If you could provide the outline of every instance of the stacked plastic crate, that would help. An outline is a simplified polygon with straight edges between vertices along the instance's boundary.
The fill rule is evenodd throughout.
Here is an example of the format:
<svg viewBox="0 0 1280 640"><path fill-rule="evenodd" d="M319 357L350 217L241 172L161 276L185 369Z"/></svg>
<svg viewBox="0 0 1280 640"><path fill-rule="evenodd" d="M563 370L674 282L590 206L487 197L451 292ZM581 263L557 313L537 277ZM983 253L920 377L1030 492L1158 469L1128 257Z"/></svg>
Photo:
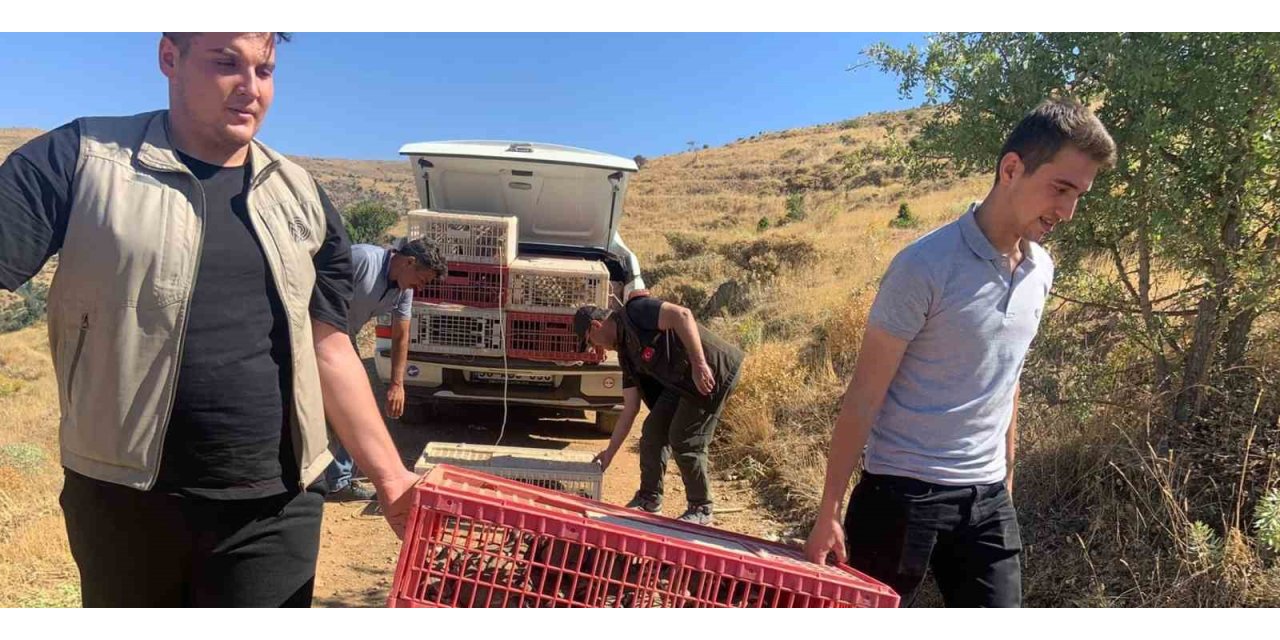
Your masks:
<svg viewBox="0 0 1280 640"><path fill-rule="evenodd" d="M410 349L421 352L469 356L503 356L506 347L502 307L505 301L507 272L516 255L518 242L516 217L433 212L419 209L409 213L409 238L429 238L438 246L448 265L448 272L420 292L416 292L410 336Z"/></svg>
<svg viewBox="0 0 1280 640"><path fill-rule="evenodd" d="M602 307L607 306L610 281L607 268L600 261L536 256L521 256L510 266L507 293L507 348L509 357L541 361L598 363L602 359L593 349L582 352L572 324L574 312L581 306L590 304Z"/></svg>
<svg viewBox="0 0 1280 640"><path fill-rule="evenodd" d="M416 351L459 355L500 356L533 361L599 363L602 356L593 350L582 352L572 326L573 313L583 305L607 306L610 287L609 271L600 261L531 255L517 257L517 221L516 217L436 212L420 210L409 213L409 238L428 237L440 247L449 272L417 294L409 346Z"/></svg>

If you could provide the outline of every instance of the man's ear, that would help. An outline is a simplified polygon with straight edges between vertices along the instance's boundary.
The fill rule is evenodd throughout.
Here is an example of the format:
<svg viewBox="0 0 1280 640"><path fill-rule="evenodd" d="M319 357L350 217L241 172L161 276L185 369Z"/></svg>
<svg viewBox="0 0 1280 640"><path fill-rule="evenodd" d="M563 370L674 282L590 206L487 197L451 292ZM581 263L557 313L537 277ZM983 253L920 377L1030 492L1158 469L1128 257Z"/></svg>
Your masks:
<svg viewBox="0 0 1280 640"><path fill-rule="evenodd" d="M158 50L158 61L161 72L168 78L173 78L176 73L176 67L180 59L180 52L175 44L169 38L162 36L159 43Z"/></svg>
<svg viewBox="0 0 1280 640"><path fill-rule="evenodd" d="M1025 172L1025 166L1018 153L1011 151L1005 154L1001 159L999 166L999 176L1001 184L1007 185Z"/></svg>

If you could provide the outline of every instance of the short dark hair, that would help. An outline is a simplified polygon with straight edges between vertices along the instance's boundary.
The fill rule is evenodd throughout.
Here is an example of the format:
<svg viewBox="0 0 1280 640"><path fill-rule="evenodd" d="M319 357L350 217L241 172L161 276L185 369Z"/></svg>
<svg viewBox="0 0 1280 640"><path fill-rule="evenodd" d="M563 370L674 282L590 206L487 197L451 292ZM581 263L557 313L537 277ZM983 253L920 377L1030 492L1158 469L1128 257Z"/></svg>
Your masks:
<svg viewBox="0 0 1280 640"><path fill-rule="evenodd" d="M162 32L162 36L168 39L184 54L188 52L192 40L203 32ZM278 44L291 41L292 37L292 32L264 32L265 35L274 36L274 42Z"/></svg>
<svg viewBox="0 0 1280 640"><path fill-rule="evenodd" d="M403 239L394 246L394 250L399 254L416 259L420 267L430 269L440 275L447 274L448 266L435 242L427 238L418 238L416 239Z"/></svg>
<svg viewBox="0 0 1280 640"><path fill-rule="evenodd" d="M997 184L999 179L999 164L1009 152L1017 153L1029 175L1051 160L1065 144L1069 144L1083 152L1107 169L1113 167L1116 160L1116 145L1103 124L1087 107L1070 98L1051 98L1041 103L1023 118L1008 136L997 159Z"/></svg>

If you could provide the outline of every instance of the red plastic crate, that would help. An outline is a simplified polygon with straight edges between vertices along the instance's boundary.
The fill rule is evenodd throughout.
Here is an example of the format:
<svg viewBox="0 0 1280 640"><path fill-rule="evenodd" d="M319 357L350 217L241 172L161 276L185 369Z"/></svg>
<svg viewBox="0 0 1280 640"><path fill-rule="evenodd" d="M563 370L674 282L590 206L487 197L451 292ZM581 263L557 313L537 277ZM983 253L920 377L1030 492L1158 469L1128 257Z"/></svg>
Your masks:
<svg viewBox="0 0 1280 640"><path fill-rule="evenodd" d="M496 308L504 305L507 297L508 268L504 266L470 263L448 262L448 272L423 288L421 292L415 292L415 300L436 303L448 303L483 308Z"/></svg>
<svg viewBox="0 0 1280 640"><path fill-rule="evenodd" d="M573 315L567 315L520 312L507 312L505 325L508 357L539 361L562 362L582 362L597 364L603 360L597 351L578 352L579 340L573 329Z"/></svg>
<svg viewBox="0 0 1280 640"><path fill-rule="evenodd" d="M896 607L899 599L892 589L848 567L819 566L804 561L800 550L761 540L576 497L474 471L442 464L434 468L416 488L388 606L396 607L774 607L795 608Z"/></svg>

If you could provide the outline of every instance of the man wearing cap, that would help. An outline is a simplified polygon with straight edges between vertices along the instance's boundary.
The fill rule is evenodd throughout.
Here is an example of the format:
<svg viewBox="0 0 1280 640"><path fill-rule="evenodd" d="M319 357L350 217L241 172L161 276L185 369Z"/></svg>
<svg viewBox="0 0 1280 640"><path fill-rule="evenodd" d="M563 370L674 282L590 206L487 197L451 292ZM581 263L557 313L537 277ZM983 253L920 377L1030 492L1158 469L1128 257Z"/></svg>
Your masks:
<svg viewBox="0 0 1280 640"><path fill-rule="evenodd" d="M624 407L609 444L596 458L605 470L629 434L642 399L649 409L640 438L641 487L626 506L656 514L662 510L663 479L669 457L673 452L685 486L688 507L680 520L707 525L713 521L707 450L723 407L737 380L744 357L743 351L698 325L689 309L648 296L632 298L621 310L612 311L584 305L575 313L574 326L584 352L589 347L617 351L623 374Z"/></svg>
<svg viewBox="0 0 1280 640"><path fill-rule="evenodd" d="M359 332L366 323L379 315L390 312L393 316L391 380L388 387L386 416L397 419L403 414L405 397L403 384L407 361L409 327L414 293L447 272L447 266L434 242L428 239L400 239L392 249L363 243L351 246L354 293L347 312L347 330L353 345ZM335 461L325 470L331 498L337 500L376 500L376 491L372 488L353 483L354 463L350 454L335 438L332 445Z"/></svg>

